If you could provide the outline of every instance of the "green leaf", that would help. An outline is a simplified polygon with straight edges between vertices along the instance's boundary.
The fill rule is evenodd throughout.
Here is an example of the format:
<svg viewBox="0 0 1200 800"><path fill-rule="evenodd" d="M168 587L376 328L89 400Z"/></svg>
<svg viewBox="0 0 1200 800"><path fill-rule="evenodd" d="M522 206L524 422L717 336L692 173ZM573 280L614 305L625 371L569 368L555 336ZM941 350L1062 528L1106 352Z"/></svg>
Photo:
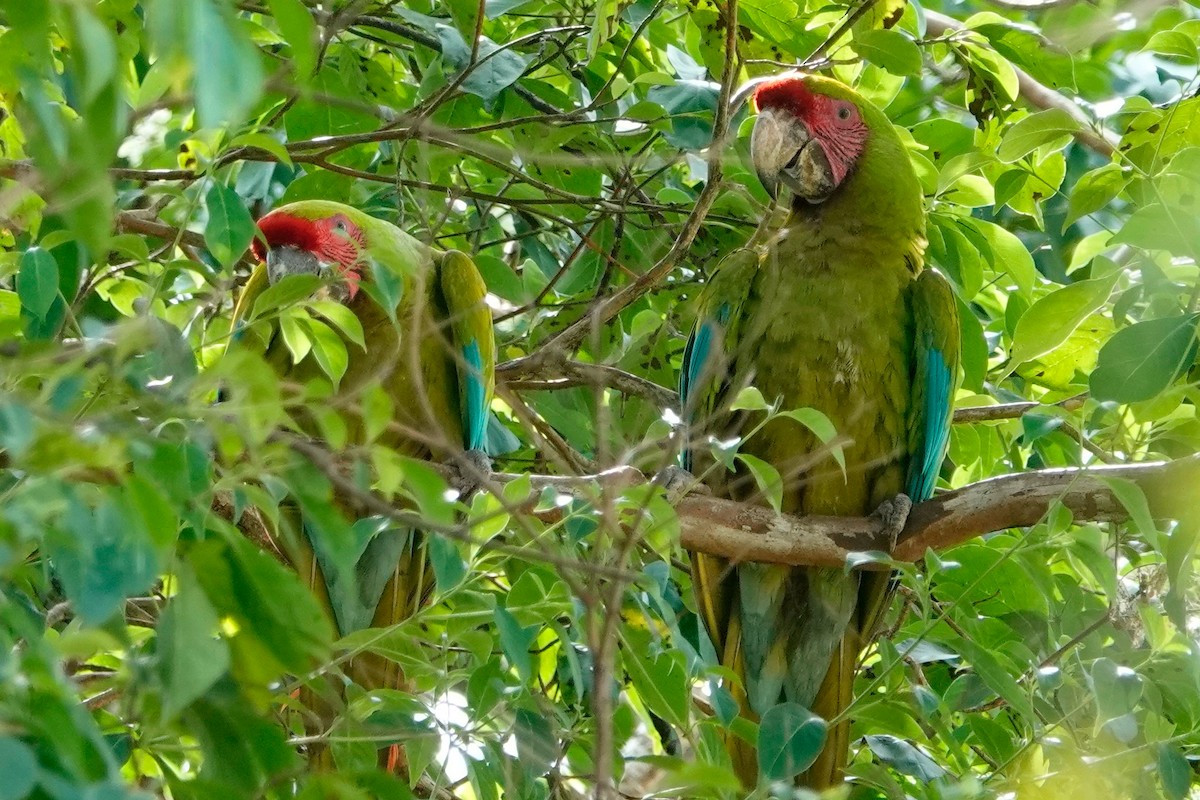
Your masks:
<svg viewBox="0 0 1200 800"><path fill-rule="evenodd" d="M36 319L44 319L59 294L59 270L57 262L47 251L37 247L32 247L25 251L20 260L20 267L17 279L17 293L23 309Z"/></svg>
<svg viewBox="0 0 1200 800"><path fill-rule="evenodd" d="M760 390L753 386L749 386L740 390L729 407L731 411L743 410L754 411L769 411L771 407L766 401Z"/></svg>
<svg viewBox="0 0 1200 800"><path fill-rule="evenodd" d="M1138 485L1129 480L1111 477L1102 477L1103 481L1129 514L1135 528L1142 534L1146 536L1152 536L1156 530L1156 526L1144 493Z"/></svg>
<svg viewBox="0 0 1200 800"><path fill-rule="evenodd" d="M62 529L51 532L47 537L48 550L66 592L81 620L90 626L103 623L119 611L126 598L149 588L158 574L159 560L135 512L111 496L103 498L93 507L74 496L65 498L66 510L62 520Z"/></svg>
<svg viewBox="0 0 1200 800"><path fill-rule="evenodd" d="M1198 57L1197 44L1194 38L1179 30L1166 30L1156 32L1142 49L1142 52L1152 52L1176 58L1189 63L1195 63Z"/></svg>
<svg viewBox="0 0 1200 800"><path fill-rule="evenodd" d="M1082 217L1097 211L1109 205L1129 182L1129 177L1118 164L1107 164L1082 175L1070 192L1068 212L1063 223L1063 230Z"/></svg>
<svg viewBox="0 0 1200 800"><path fill-rule="evenodd" d="M553 726L547 724L546 718L526 709L518 709L515 715L513 732L516 739L517 756L521 765L530 776L541 776L559 759L559 744Z"/></svg>
<svg viewBox="0 0 1200 800"><path fill-rule="evenodd" d="M435 30L442 47L443 58L458 71L469 69L469 74L460 85L462 90L480 97L487 101L493 100L506 88L516 82L523 74L529 63L529 59L512 49L502 47L486 37L480 37L476 61L472 64L470 48L457 29L440 23Z"/></svg>
<svg viewBox="0 0 1200 800"><path fill-rule="evenodd" d="M269 7L283 37L291 47L297 79L304 80L309 76L315 63L317 40L316 26L308 9L300 0L268 0Z"/></svg>
<svg viewBox="0 0 1200 800"><path fill-rule="evenodd" d="M1020 120L1009 128L1003 136L997 152L998 159L1005 162L1013 162L1027 155L1042 145L1053 142L1057 149L1065 146L1070 140L1071 136L1082 127L1065 109L1051 108L1031 115Z"/></svg>
<svg viewBox="0 0 1200 800"><path fill-rule="evenodd" d="M1106 656L1096 660L1091 669L1089 676L1097 709L1096 728L1107 726L1120 741L1128 742L1137 734L1136 720L1130 727L1131 716L1143 691L1142 678L1132 669L1117 664Z"/></svg>
<svg viewBox="0 0 1200 800"><path fill-rule="evenodd" d="M1003 699L1027 720L1035 719L1036 715L1033 704L1026 690L1022 688L1010 670L1006 668L988 648L968 639L961 639L958 645L983 683Z"/></svg>
<svg viewBox="0 0 1200 800"><path fill-rule="evenodd" d="M103 92L107 90L117 71L118 65L117 48L109 31L86 7L78 6L74 9L73 18L78 49L81 54L80 63L76 65L79 76L82 80L82 98L85 105L90 104Z"/></svg>
<svg viewBox="0 0 1200 800"><path fill-rule="evenodd" d="M147 26L164 70L172 68L186 76L190 74L194 88L196 111L201 127L213 127L226 123L235 124L244 119L263 89L263 73L258 51L244 34L242 26L230 11L228 4L219 0L158 0L147 8Z"/></svg>
<svg viewBox="0 0 1200 800"><path fill-rule="evenodd" d="M329 322L348 340L361 348L366 349L363 327L358 317L346 305L329 300L315 300L310 303L310 308Z"/></svg>
<svg viewBox="0 0 1200 800"><path fill-rule="evenodd" d="M447 593L461 582L467 573L467 566L462 557L456 544L444 536L430 535L427 539L427 546L430 562L434 572L437 591L441 594Z"/></svg>
<svg viewBox="0 0 1200 800"><path fill-rule="evenodd" d="M777 781L788 782L813 764L825 743L827 727L825 721L799 704L788 702L773 706L763 715L760 723L757 746L760 781L772 782Z"/></svg>
<svg viewBox="0 0 1200 800"><path fill-rule="evenodd" d="M1005 272L1012 278L1024 297L1031 297L1036 278L1036 270L1032 257L1026 247L1019 238L1008 230L996 224L972 218L969 225L983 237L991 251L991 263L996 270Z"/></svg>
<svg viewBox="0 0 1200 800"><path fill-rule="evenodd" d="M8 736L0 736L0 775L4 776L0 783L0 800L20 800L28 795L37 783L38 759L34 751L18 739Z"/></svg>
<svg viewBox="0 0 1200 800"><path fill-rule="evenodd" d="M854 33L853 48L862 56L895 75L914 76L921 72L922 62L920 50L912 40L896 29L875 29Z"/></svg>
<svg viewBox="0 0 1200 800"><path fill-rule="evenodd" d="M1120 275L1119 271L1108 276L1078 282L1056 290L1036 301L1019 319L1013 337L1011 356L1014 365L1034 359L1043 354L1050 352L1062 344L1079 325L1106 302Z"/></svg>
<svg viewBox="0 0 1200 800"><path fill-rule="evenodd" d="M529 651L538 633L538 626L522 626L512 614L505 608L497 606L494 612L501 647L510 665L517 670L523 681L529 681L532 676L532 662Z"/></svg>
<svg viewBox="0 0 1200 800"><path fill-rule="evenodd" d="M208 216L204 232L205 242L213 256L224 266L228 267L246 251L254 237L255 223L238 196L232 189L218 182L213 182L205 196L205 205Z"/></svg>
<svg viewBox="0 0 1200 800"><path fill-rule="evenodd" d="M807 407L780 411L779 415L793 420L801 424L814 434L827 447L829 454L838 464L844 474L846 469L844 447L840 444L833 444L838 436L836 428L830 419L823 413L816 409Z"/></svg>
<svg viewBox="0 0 1200 800"><path fill-rule="evenodd" d="M20 457L25 454L29 446L34 440L36 429L36 421L33 415L25 405L6 399L0 401L0 447L15 457Z"/></svg>
<svg viewBox="0 0 1200 800"><path fill-rule="evenodd" d="M1169 207L1161 203L1151 203L1135 211L1111 240L1112 244L1128 244L1147 250L1165 250L1177 256L1200 257L1200 219L1194 210Z"/></svg>
<svg viewBox="0 0 1200 800"><path fill-rule="evenodd" d="M310 317L302 323L307 328L312 345L312 353L324 373L336 387L345 373L349 363L349 357L345 341L341 336L328 325Z"/></svg>
<svg viewBox="0 0 1200 800"><path fill-rule="evenodd" d="M735 458L744 463L751 472L760 491L769 504L778 514L781 510L783 491L783 483L779 472L774 466L759 458L745 453L739 453Z"/></svg>
<svg viewBox="0 0 1200 800"><path fill-rule="evenodd" d="M925 784L946 777L948 773L928 755L911 743L892 735L879 734L866 736L864 740L874 755L900 772L912 777Z"/></svg>
<svg viewBox="0 0 1200 800"><path fill-rule="evenodd" d="M163 715L172 717L209 689L229 668L229 651L224 641L218 637L220 623L217 613L209 602L189 566L181 562L174 568L178 589L158 622L158 666L163 685Z"/></svg>
<svg viewBox="0 0 1200 800"><path fill-rule="evenodd" d="M1197 324L1200 314L1186 314L1140 322L1118 331L1099 351L1096 367L1091 374L1089 383L1091 392L1096 399L1128 403L1150 399L1169 387L1195 360L1197 348Z"/></svg>
<svg viewBox="0 0 1200 800"><path fill-rule="evenodd" d="M1163 742L1158 745L1158 762L1159 777L1168 800L1181 800L1186 797L1192 782L1193 774L1190 764L1175 745Z"/></svg>
<svg viewBox="0 0 1200 800"><path fill-rule="evenodd" d="M650 711L676 726L683 726L687 724L690 701L690 683L683 651L661 652L651 656L643 647L627 647L622 649L622 661L634 687Z"/></svg>
<svg viewBox="0 0 1200 800"><path fill-rule="evenodd" d="M285 277L262 292L255 301L250 314L249 321L257 319L271 311L290 306L311 296L324 282L319 276L308 274L294 274Z"/></svg>

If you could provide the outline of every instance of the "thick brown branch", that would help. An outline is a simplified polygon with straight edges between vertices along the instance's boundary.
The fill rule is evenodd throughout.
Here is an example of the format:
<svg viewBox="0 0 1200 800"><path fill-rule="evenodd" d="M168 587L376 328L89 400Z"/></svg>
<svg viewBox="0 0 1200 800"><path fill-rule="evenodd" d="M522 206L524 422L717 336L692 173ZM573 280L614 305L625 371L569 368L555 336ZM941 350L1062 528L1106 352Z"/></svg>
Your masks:
<svg viewBox="0 0 1200 800"><path fill-rule="evenodd" d="M1053 502L1059 502L1072 512L1076 521L1126 520L1130 516L1105 481L1116 479L1132 481L1144 491L1154 515L1163 518L1177 518L1194 513L1194 490L1200 483L1200 455L1174 461L1086 468L1065 468L1006 475L982 481L937 497L915 506L893 555L899 560L917 560L929 549L940 550L979 535L1008 528L1033 525L1042 519Z"/></svg>
<svg viewBox="0 0 1200 800"><path fill-rule="evenodd" d="M891 556L900 561L918 561L929 549L941 550L991 532L1037 524L1056 500L1072 512L1076 521L1121 521L1130 517L1106 481L1116 479L1131 481L1142 489L1156 518L1177 518L1193 513L1195 487L1200 485L1200 455L1169 462L1045 470L1001 476L948 492L915 506ZM800 517L778 514L764 507L693 495L677 504L681 527L681 543L685 548L737 560L796 565L841 566L853 552L888 549L879 521L871 518L831 517ZM585 485L587 478L563 479L562 488ZM557 511L542 514L551 522ZM618 480L628 483L629 475L621 473Z"/></svg>

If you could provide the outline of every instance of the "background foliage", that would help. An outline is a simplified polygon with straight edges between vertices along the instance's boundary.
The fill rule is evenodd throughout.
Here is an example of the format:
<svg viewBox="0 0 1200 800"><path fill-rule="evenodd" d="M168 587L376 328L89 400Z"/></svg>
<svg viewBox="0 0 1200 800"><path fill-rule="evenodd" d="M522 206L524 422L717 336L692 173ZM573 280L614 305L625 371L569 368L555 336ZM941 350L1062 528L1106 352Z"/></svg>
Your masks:
<svg viewBox="0 0 1200 800"><path fill-rule="evenodd" d="M471 501L471 524L434 541L435 602L407 624L337 642L298 578L229 520L275 517L282 500L328 506L331 471L367 465L377 495L448 523L453 512L439 474L371 446L327 460L286 435L291 410L316 408L333 451L342 433L318 386L283 385L249 354L225 354L231 306L257 216L280 202L317 197L342 200L397 223L421 239L473 253L494 295L504 376L491 438L506 472L583 473L628 463L652 472L671 458L663 392L599 364L672 388L697 286L722 254L747 240L769 209L747 165L747 114L735 115L720 165L706 154L722 89L801 61L854 83L906 130L930 209L929 260L953 279L961 303L965 374L959 407L1028 400L1042 404L1022 416L956 426L944 480L950 487L1025 468L1174 458L1198 451L1196 368L1200 181L1199 14L1185 2L1032 0L852 4L798 0L431 0L427 1L11 0L0 5L0 783L0 797L568 797L620 782L624 792L716 796L735 787L720 747L729 706L698 630L672 508L647 490L604 491L563 504L551 490L531 500L541 512L562 506L561 521L509 511L532 493L527 479ZM866 662L855 707L854 796L935 798L1096 796L1178 798L1187 795L1200 736L1200 680L1192 583L1196 526L1150 520L1134 489L1118 486L1136 518L1130 525L1075 523L1067 512L938 554L907 570L887 635ZM329 734L339 772L307 775L299 753L308 742L295 688L335 681L347 655L365 648L402 661L416 691L354 696ZM335 375L346 357L316 308L279 298L297 348ZM542 360L515 362L631 284L649 289ZM375 770L375 746L405 740L412 774L408 783ZM763 726L759 746L781 756L805 744L784 725ZM218 385L233 389L230 403L213 404Z"/></svg>

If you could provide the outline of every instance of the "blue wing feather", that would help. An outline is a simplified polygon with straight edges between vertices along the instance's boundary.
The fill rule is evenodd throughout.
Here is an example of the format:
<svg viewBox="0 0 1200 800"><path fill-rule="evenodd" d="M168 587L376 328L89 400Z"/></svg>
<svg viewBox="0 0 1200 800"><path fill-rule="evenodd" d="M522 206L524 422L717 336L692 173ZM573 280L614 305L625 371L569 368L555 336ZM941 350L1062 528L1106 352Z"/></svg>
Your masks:
<svg viewBox="0 0 1200 800"><path fill-rule="evenodd" d="M917 457L918 468L910 470L907 493L915 503L932 497L940 468L948 443L950 427L949 407L951 399L953 377L944 354L930 344L926 343L924 407L918 411L923 415L923 450Z"/></svg>
<svg viewBox="0 0 1200 800"><path fill-rule="evenodd" d="M473 450L483 450L487 431L487 415L488 411L487 394L483 379L482 355L477 341L471 340L462 348L462 356L467 366L465 386L461 400L461 410L464 442L465 448Z"/></svg>

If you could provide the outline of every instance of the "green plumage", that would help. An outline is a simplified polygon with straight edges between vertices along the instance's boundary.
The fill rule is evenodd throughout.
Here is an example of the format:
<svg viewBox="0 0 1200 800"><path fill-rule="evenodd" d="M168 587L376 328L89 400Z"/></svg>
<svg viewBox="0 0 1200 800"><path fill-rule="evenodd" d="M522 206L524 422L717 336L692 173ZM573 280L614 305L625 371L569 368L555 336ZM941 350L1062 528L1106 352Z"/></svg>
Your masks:
<svg viewBox="0 0 1200 800"><path fill-rule="evenodd" d="M381 386L392 407L389 421L372 443L412 458L448 461L467 449L481 449L494 382L495 350L491 314L484 300L487 289L473 262L464 253L434 250L386 222L339 203L308 201L289 204L271 213L290 218L286 226L303 228L305 220L321 226L336 218L360 235L350 260L361 275L361 288L351 297L336 294L362 325L364 348L337 330L349 355L346 369L331 397L320 401L343 417L349 447L367 443L361 402L370 387ZM356 521L346 542L344 521L354 519L353 503L335 493L333 513L343 517L342 525L330 524L326 512L302 515L296 506L287 510L294 532L287 540L290 559L325 605L342 635L370 626L385 628L403 621L422 607L432 588L432 572L427 563L425 534L418 530L398 528L376 518ZM267 362L289 383L330 382L318 360L311 354L296 362L274 318L247 324L257 300L270 285L267 263L256 267L235 306L233 347L260 347ZM356 657L346 668L347 676L365 688L402 686L404 678L395 662L367 654ZM312 415L302 408L292 414L304 435L320 435ZM350 239L338 229L336 245ZM263 219L264 231L275 230Z"/></svg>
<svg viewBox="0 0 1200 800"><path fill-rule="evenodd" d="M762 250L739 250L719 265L699 299L697 327L685 356L685 416L693 422L689 468L723 497L764 503L747 471L731 473L714 464L703 439L744 436L762 421L762 414L726 411L729 402L743 386L756 386L769 401L781 400L783 409L814 407L833 421L844 447L845 473L818 438L794 420L778 417L742 443L739 451L763 459L779 470L784 482L782 510L795 514L864 516L903 491L928 496L943 456L958 352L958 332L953 294L942 277L922 270L925 222L921 191L904 147L884 114L846 87L827 79L805 78L812 91L856 103L870 131L864 151L846 180L822 203L796 201L786 222ZM877 621L891 579L879 573L846 574L840 569L793 568L751 564L732 566L725 560L697 554L692 559L701 612L721 660L745 678L744 704L756 719L780 701L797 702L832 722L850 702L855 664ZM803 782L820 788L837 780L848 743L847 725L833 726L825 751ZM735 742L731 752L742 779L753 784L758 769L751 749Z"/></svg>

